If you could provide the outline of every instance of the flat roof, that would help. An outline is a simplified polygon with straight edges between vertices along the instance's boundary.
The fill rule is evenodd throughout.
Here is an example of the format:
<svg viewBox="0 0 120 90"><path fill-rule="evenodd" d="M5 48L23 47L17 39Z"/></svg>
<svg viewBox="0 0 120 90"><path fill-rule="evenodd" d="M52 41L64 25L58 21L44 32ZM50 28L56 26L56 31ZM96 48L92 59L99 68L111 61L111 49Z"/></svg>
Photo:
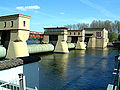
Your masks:
<svg viewBox="0 0 120 90"><path fill-rule="evenodd" d="M84 30L99 30L97 29L102 30L105 28L101 27L98 27L100 28L84 28Z"/></svg>
<svg viewBox="0 0 120 90"><path fill-rule="evenodd" d="M46 29L69 29L65 27L52 27L50 28L43 28Z"/></svg>
<svg viewBox="0 0 120 90"><path fill-rule="evenodd" d="M14 14L12 15L0 16L0 18L4 18L15 17L22 17L31 18L31 16L29 16L21 14Z"/></svg>
<svg viewBox="0 0 120 90"><path fill-rule="evenodd" d="M80 30L68 30L68 32L73 31L73 32L76 31L82 31L84 29Z"/></svg>

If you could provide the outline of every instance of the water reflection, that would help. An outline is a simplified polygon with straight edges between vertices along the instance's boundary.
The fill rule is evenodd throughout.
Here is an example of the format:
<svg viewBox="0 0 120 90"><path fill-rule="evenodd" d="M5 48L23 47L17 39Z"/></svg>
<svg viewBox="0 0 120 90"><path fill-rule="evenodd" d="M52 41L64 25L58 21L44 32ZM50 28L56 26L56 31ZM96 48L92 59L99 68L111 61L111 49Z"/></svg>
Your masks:
<svg viewBox="0 0 120 90"><path fill-rule="evenodd" d="M87 51L86 55L99 56L107 56L108 54L108 52L109 48L88 48Z"/></svg>
<svg viewBox="0 0 120 90"><path fill-rule="evenodd" d="M27 78L27 85L32 86L36 86L40 88L42 90L54 90L59 89L70 90L68 89L75 90L80 90L84 88L86 90L90 89L89 88L97 90L100 88L101 90L106 89L107 84L112 81L112 73L114 65L114 56L119 53L115 50L111 49L104 48L106 49L97 48L96 49L78 50L71 50L69 54L58 54L58 53L43 55L38 55L40 56L42 60L40 62L29 65L24 67L24 73L26 73L26 75L30 75ZM32 80L30 79L33 78ZM39 67L39 71L38 69Z"/></svg>
<svg viewBox="0 0 120 90"><path fill-rule="evenodd" d="M54 72L55 71L59 73L60 74L64 74L65 76L66 73L68 61L68 55L70 54L61 54L55 53L54 56L54 61L53 66L57 68L53 68L56 69L52 71Z"/></svg>

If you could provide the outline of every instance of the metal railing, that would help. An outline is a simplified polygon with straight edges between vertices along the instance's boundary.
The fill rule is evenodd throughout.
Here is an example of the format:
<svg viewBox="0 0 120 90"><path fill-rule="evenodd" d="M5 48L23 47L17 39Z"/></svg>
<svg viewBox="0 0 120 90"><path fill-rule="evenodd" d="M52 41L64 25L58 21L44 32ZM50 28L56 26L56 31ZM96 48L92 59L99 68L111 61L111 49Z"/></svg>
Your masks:
<svg viewBox="0 0 120 90"><path fill-rule="evenodd" d="M7 82L0 80L0 90L37 90L35 89L26 87L25 84L25 78L23 74L19 74L19 79L17 79ZM17 84L19 81L19 85Z"/></svg>
<svg viewBox="0 0 120 90"><path fill-rule="evenodd" d="M117 89L118 90L120 90L120 60L118 59L120 56L115 56L115 62L113 75L114 73L115 77L113 85L113 90L115 90L116 89L115 86L117 86Z"/></svg>

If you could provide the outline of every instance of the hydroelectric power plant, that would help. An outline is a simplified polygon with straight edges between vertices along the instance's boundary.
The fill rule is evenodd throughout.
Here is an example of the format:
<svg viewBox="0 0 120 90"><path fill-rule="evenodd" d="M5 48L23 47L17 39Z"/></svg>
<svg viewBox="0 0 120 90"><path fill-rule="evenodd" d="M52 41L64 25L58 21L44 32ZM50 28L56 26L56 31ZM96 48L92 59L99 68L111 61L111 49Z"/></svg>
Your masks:
<svg viewBox="0 0 120 90"><path fill-rule="evenodd" d="M15 14L17 15L1 16L0 19L0 60L1 58L0 65L0 89L17 90L21 89L19 88L25 88L21 90L36 90L34 89L43 90L50 90L59 89L64 90L62 89L68 90L72 89L73 90L78 90L76 89L83 90L81 89L89 90L93 89L98 90L102 90L107 89L108 83L109 85L108 89L109 88L114 86L114 84L109 84L114 80L112 80L114 76L112 74L114 66L114 56L119 54L119 51L115 49L111 48L107 48L107 45L109 41L108 38L108 31L104 28L85 28L82 30L68 30L68 28L64 27L56 27L44 28L44 36L40 44L35 44L27 45L26 41L28 40L29 36L30 18L32 17L20 14ZM45 54L41 54L44 52L52 52ZM11 83L12 79L14 81L15 79L15 83ZM19 77L18 79L18 75L19 73Z"/></svg>

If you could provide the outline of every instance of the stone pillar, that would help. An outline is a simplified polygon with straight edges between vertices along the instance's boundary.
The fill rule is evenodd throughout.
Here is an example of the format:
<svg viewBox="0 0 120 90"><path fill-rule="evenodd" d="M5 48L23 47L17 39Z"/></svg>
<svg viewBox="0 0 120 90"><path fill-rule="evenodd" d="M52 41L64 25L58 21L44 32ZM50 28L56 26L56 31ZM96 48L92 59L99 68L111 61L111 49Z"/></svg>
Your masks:
<svg viewBox="0 0 120 90"><path fill-rule="evenodd" d="M96 39L97 38L93 37L91 39L91 47L94 48L96 47Z"/></svg>
<svg viewBox="0 0 120 90"><path fill-rule="evenodd" d="M84 49L82 50L86 49L86 44L84 43L85 35L85 30L82 30L81 35L83 36L78 37L78 39L75 49Z"/></svg>
<svg viewBox="0 0 120 90"><path fill-rule="evenodd" d="M6 58L11 58L24 57L29 56L27 45L26 40L28 40L29 35L29 31L25 30L11 30L10 35L10 40L7 52Z"/></svg>
<svg viewBox="0 0 120 90"><path fill-rule="evenodd" d="M72 37L67 37L67 43L71 43Z"/></svg>
<svg viewBox="0 0 120 90"><path fill-rule="evenodd" d="M65 34L63 35L58 35L58 40L56 45L55 48L54 52L59 53L69 53L68 46L66 40L67 42L67 35Z"/></svg>
<svg viewBox="0 0 120 90"><path fill-rule="evenodd" d="M44 35L44 37L42 41L44 43L49 43L49 35Z"/></svg>

